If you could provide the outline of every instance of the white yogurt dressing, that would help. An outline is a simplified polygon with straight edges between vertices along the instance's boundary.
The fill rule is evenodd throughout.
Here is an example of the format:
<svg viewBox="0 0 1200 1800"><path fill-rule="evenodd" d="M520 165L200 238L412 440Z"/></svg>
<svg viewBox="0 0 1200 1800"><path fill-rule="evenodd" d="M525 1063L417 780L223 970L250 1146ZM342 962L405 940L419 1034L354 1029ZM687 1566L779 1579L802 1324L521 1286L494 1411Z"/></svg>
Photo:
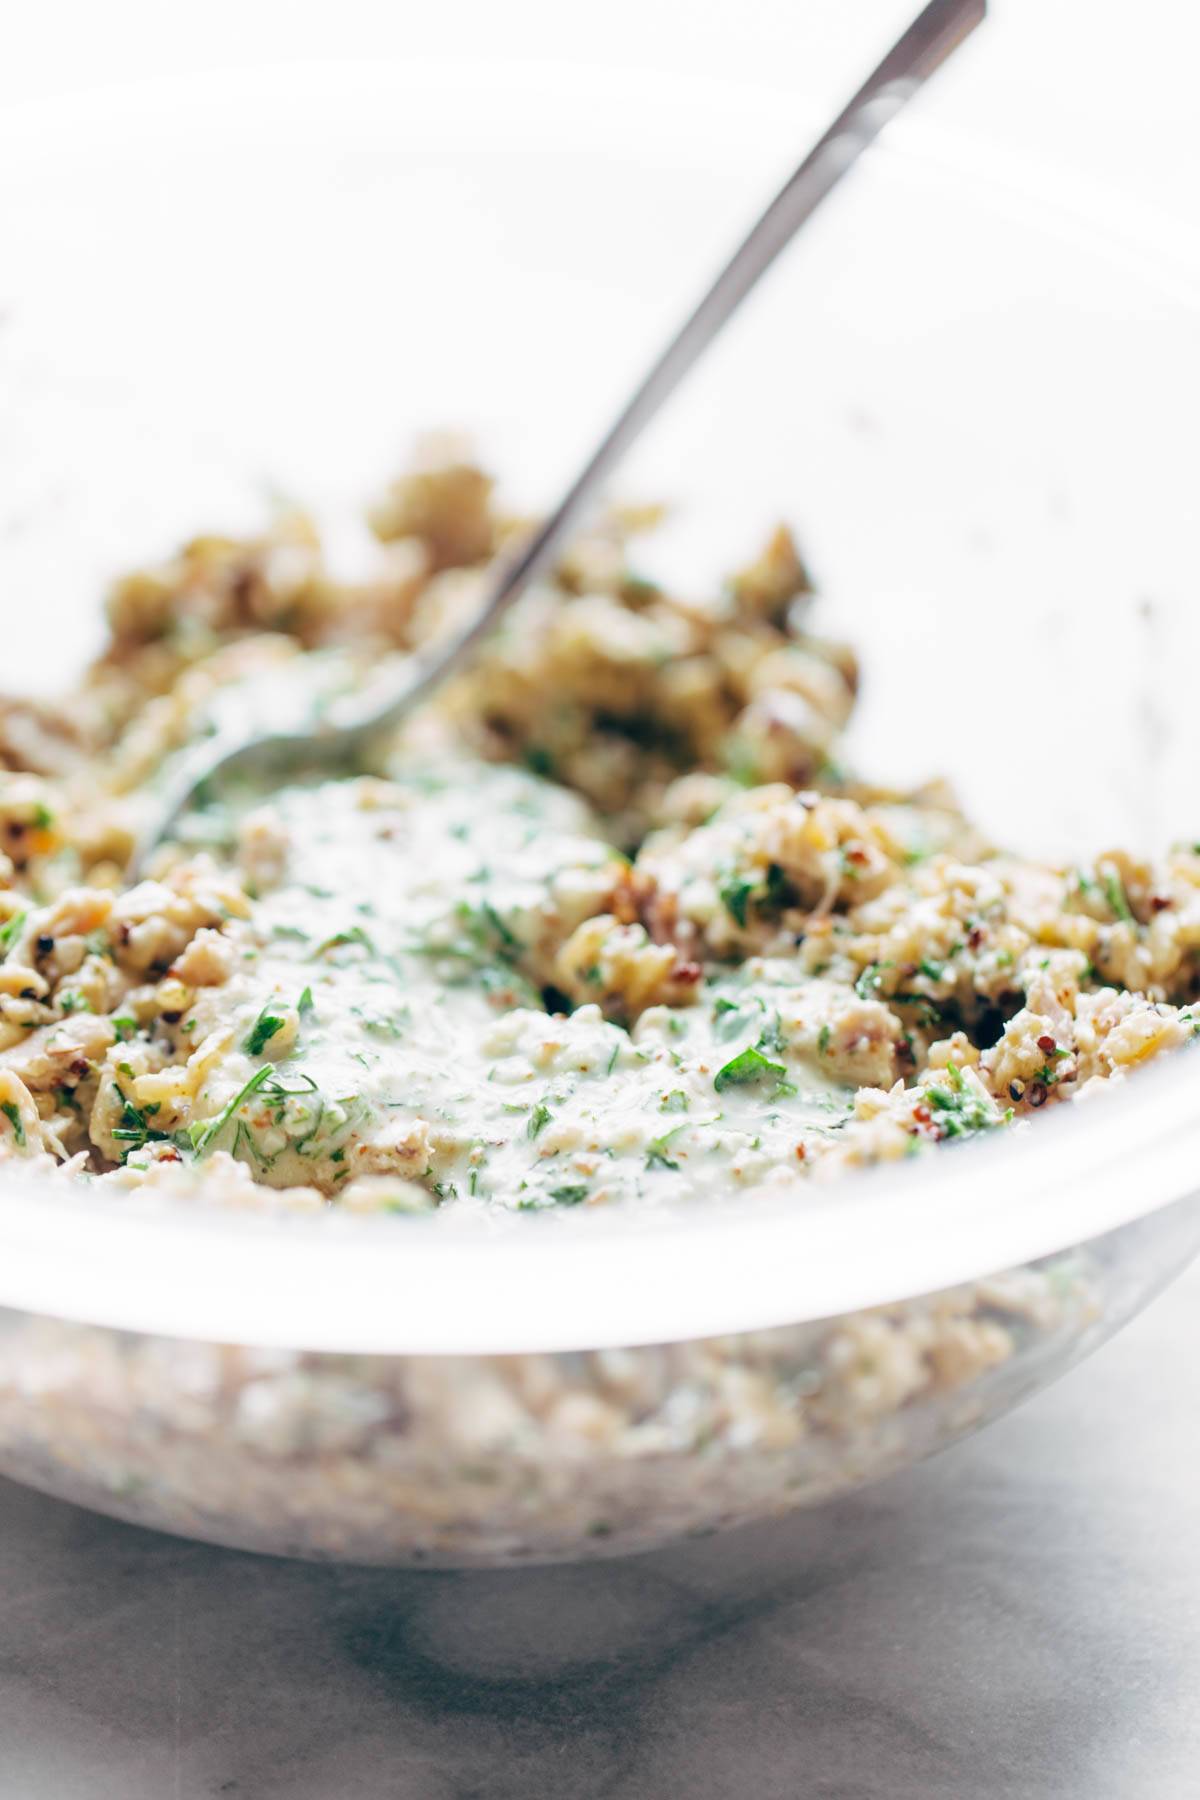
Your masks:
<svg viewBox="0 0 1200 1800"><path fill-rule="evenodd" d="M264 828L280 833L283 879L258 899L252 926L238 928L239 970L227 985L203 991L186 1026L194 1043L224 1030L229 1044L197 1094L193 1139L200 1155L229 1149L270 1185L312 1184L333 1195L356 1175L395 1173L419 1184L431 1203L537 1209L621 1200L664 1201L742 1184L802 1180L806 1143L841 1126L853 1097L792 1048L826 1004L825 987L784 960L753 959L738 970L710 970L687 1008L653 1007L627 1031L591 1004L553 1013L529 974L542 980L553 949L584 919L601 911L622 865L573 795L524 771L466 763L385 783L351 781L287 790L273 802Z"/></svg>

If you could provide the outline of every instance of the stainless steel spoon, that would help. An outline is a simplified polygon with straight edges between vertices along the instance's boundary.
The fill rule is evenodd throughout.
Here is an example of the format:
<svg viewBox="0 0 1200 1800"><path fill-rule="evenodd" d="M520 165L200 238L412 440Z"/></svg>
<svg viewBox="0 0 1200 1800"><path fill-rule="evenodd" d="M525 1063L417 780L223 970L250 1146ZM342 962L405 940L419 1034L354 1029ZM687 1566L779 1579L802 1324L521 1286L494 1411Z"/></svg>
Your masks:
<svg viewBox="0 0 1200 1800"><path fill-rule="evenodd" d="M331 704L314 725L311 687L281 678L270 695L273 730L226 708L224 719L168 769L155 812L138 845L133 866L136 874L206 782L226 771L269 771L289 764L342 761L391 728L469 656L502 615L551 562L588 502L779 254L882 129L985 16L987 0L930 0L817 142L759 218L701 300L648 371L554 511L513 557L497 561L486 600L474 620L453 641L406 660L393 685Z"/></svg>

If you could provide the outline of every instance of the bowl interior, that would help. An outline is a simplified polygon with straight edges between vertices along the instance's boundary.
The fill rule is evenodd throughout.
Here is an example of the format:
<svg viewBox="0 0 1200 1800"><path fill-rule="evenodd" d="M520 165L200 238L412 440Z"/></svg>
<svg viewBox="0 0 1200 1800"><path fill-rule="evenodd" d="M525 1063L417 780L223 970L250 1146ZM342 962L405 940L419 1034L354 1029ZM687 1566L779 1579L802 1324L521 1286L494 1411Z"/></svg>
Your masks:
<svg viewBox="0 0 1200 1800"><path fill-rule="evenodd" d="M0 393L0 578L7 596L5 681L52 689L94 646L104 577L202 528L252 525L279 493L318 504L346 560L360 554L354 511L394 466L414 430L445 423L472 428L518 502L551 498L679 312L805 145L807 129L779 98L696 84L512 71L504 84L468 59L451 67L291 69L15 112L0 130ZM677 501L680 515L645 559L686 581L712 581L780 513L797 523L824 591L823 622L861 647L867 680L851 753L866 770L901 782L947 771L988 828L1025 849L1066 854L1119 841L1150 847L1199 825L1191 783L1200 728L1188 695L1200 628L1192 602L1190 424L1200 410L1196 246L1149 244L1136 231L920 126L897 125L777 270L627 466L621 491ZM732 1282L733 1221L607 1222L604 1253L579 1248L570 1230L514 1249L506 1308L485 1253L411 1236L432 1285L411 1284L405 1342L449 1349L437 1296L475 1281L479 1348L669 1337L869 1304L888 1280L909 1293L1044 1252L1185 1191L1189 1152L1177 1137L1132 1189L1111 1175L1107 1206L1071 1180L1096 1158L1013 1145L1027 1177L988 1176L964 1157L923 1191L908 1183L909 1252L895 1233L864 1275L862 1207L883 1218L885 1182L757 1231ZM263 1341L290 1342L298 1309L262 1321L262 1289L248 1272L214 1324L221 1247L200 1225L123 1216L121 1244L88 1234L72 1292L50 1223L10 1208L1 1302L84 1309L103 1262L112 1322L169 1330L165 1317L219 1335L256 1318ZM395 1343L396 1311L366 1238L336 1248L345 1294L325 1296L329 1347ZM248 1254L247 1271L285 1254L310 1302L328 1252L298 1228ZM1112 1156L1147 1141L1153 1107L1114 1112ZM628 1277L627 1233L659 1244ZM685 1249L697 1287L667 1302Z"/></svg>

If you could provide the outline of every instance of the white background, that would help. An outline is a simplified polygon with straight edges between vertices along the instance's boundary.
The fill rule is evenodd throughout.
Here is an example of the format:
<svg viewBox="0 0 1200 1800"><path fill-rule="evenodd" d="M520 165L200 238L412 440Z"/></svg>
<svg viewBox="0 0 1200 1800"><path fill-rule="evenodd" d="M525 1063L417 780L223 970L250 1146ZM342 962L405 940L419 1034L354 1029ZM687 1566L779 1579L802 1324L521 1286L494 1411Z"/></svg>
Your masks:
<svg viewBox="0 0 1200 1800"><path fill-rule="evenodd" d="M189 70L259 67L278 62L453 56L462 44L495 56L499 82L505 61L571 63L715 75L839 102L916 9L916 0L581 0L337 0L209 0L205 5L168 0L45 0L31 6L5 0L0 73L0 105ZM1196 127L1196 71L1200 48L1200 9L1190 0L993 0L989 22L921 104L932 116L975 129L981 136L1055 161L1108 187L1115 206L1132 197L1143 207L1195 221L1200 187L1200 139Z"/></svg>

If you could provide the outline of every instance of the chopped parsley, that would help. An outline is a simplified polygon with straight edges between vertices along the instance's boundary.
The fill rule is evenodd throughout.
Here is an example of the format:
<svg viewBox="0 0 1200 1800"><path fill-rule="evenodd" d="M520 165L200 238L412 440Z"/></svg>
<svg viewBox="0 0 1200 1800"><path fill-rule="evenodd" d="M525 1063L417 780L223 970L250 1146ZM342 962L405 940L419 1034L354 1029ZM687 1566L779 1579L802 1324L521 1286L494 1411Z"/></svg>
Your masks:
<svg viewBox="0 0 1200 1800"><path fill-rule="evenodd" d="M25 1128L18 1109L14 1102L6 1101L0 1102L0 1109L11 1123L15 1139L18 1146L24 1148L26 1144L26 1135Z"/></svg>
<svg viewBox="0 0 1200 1800"><path fill-rule="evenodd" d="M946 1069L949 1088L932 1082L924 1091L925 1101L938 1114L937 1122L942 1138L966 1137L1008 1121L1013 1114L1001 1114L990 1099L964 1080L960 1068L950 1063Z"/></svg>
<svg viewBox="0 0 1200 1800"><path fill-rule="evenodd" d="M587 1198L589 1191L587 1184L566 1184L549 1189L550 1198L558 1204L567 1205L579 1204Z"/></svg>
<svg viewBox="0 0 1200 1800"><path fill-rule="evenodd" d="M785 873L779 864L771 862L761 880L738 874L729 874L718 888L719 898L739 927L746 928L749 903L753 900L756 905L764 904L780 911L789 898L789 886Z"/></svg>
<svg viewBox="0 0 1200 1800"><path fill-rule="evenodd" d="M1135 920L1122 882L1116 870L1105 870L1103 877L1103 888L1106 900L1111 910L1121 922L1133 924Z"/></svg>
<svg viewBox="0 0 1200 1800"><path fill-rule="evenodd" d="M553 777L555 770L554 759L548 750L538 745L530 745L525 748L524 757L525 763L532 773L545 778Z"/></svg>
<svg viewBox="0 0 1200 1800"><path fill-rule="evenodd" d="M730 1086L754 1083L768 1075L773 1075L781 1082L786 1079L786 1069L784 1065L768 1058L756 1047L750 1045L727 1063L715 1074L713 1086L720 1093Z"/></svg>
<svg viewBox="0 0 1200 1800"><path fill-rule="evenodd" d="M747 910L749 901L755 890L755 883L742 876L731 876L719 887L719 896L726 909L740 927L745 928L747 921Z"/></svg>
<svg viewBox="0 0 1200 1800"><path fill-rule="evenodd" d="M193 1123L187 1130L192 1149L198 1157L204 1154L234 1117L242 1104L267 1083L276 1074L275 1065L266 1062L260 1067L217 1115L207 1121Z"/></svg>
<svg viewBox="0 0 1200 1800"><path fill-rule="evenodd" d="M150 1141L168 1141L172 1135L153 1126L150 1121L159 1110L158 1104L149 1105L143 1110L134 1105L120 1086L115 1084L115 1092L121 1104L120 1122L111 1129L111 1136L116 1141L128 1144L129 1148L125 1153L126 1158L135 1150L143 1148ZM120 1064L121 1071L129 1076L134 1074L129 1064Z"/></svg>
<svg viewBox="0 0 1200 1800"><path fill-rule="evenodd" d="M855 992L861 1000L869 1000L877 996L882 985L882 971L893 966L890 960L869 963L861 972L854 984Z"/></svg>
<svg viewBox="0 0 1200 1800"><path fill-rule="evenodd" d="M666 1112L685 1112L689 1110L689 1100L687 1094L681 1090L673 1090L662 1099L659 1110Z"/></svg>
<svg viewBox="0 0 1200 1800"><path fill-rule="evenodd" d="M15 913L8 918L0 928L0 955L6 955L15 943L28 916L27 909Z"/></svg>
<svg viewBox="0 0 1200 1800"><path fill-rule="evenodd" d="M535 1139L550 1121L553 1115L550 1108L543 1102L539 1101L532 1110L527 1123L527 1135L531 1140Z"/></svg>
<svg viewBox="0 0 1200 1800"><path fill-rule="evenodd" d="M314 959L335 948L352 945L358 945L365 949L369 955L376 955L375 946L372 939L359 924L352 927L335 933L321 943L313 953Z"/></svg>
<svg viewBox="0 0 1200 1800"><path fill-rule="evenodd" d="M490 901L484 900L476 905L463 899L456 907L456 915L466 928L469 936L476 946L493 951L498 947L501 956L520 950L520 942Z"/></svg>
<svg viewBox="0 0 1200 1800"><path fill-rule="evenodd" d="M659 1167L677 1171L679 1163L668 1154L668 1147L675 1136L686 1128L686 1121L651 1141L647 1149L646 1166L647 1170Z"/></svg>
<svg viewBox="0 0 1200 1800"><path fill-rule="evenodd" d="M269 1042L283 1027L285 1022L283 1018L270 1012L268 1007L264 1006L243 1042L243 1048L247 1055L260 1056Z"/></svg>
<svg viewBox="0 0 1200 1800"><path fill-rule="evenodd" d="M297 925L285 922L281 922L272 925L272 935L277 938L307 942L310 934L303 928Z"/></svg>

